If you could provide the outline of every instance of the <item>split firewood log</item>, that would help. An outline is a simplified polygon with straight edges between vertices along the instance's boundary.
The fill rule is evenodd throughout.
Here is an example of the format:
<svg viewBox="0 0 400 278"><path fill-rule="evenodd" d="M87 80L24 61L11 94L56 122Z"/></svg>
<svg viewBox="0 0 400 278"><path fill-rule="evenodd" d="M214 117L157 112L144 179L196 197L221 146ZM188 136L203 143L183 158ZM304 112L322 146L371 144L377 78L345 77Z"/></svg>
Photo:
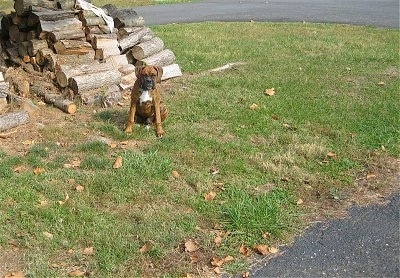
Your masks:
<svg viewBox="0 0 400 278"><path fill-rule="evenodd" d="M18 15L22 15L27 13L31 11L40 10L44 8L47 9L57 10L58 9L58 5L57 1L45 0L15 0L14 4L14 8L15 10Z"/></svg>
<svg viewBox="0 0 400 278"><path fill-rule="evenodd" d="M123 52L128 49L141 42L144 41L143 38L150 39L154 36L153 32L148 28L144 27L137 31L138 32L130 33L130 34L119 41L119 47L121 51L122 52Z"/></svg>
<svg viewBox="0 0 400 278"><path fill-rule="evenodd" d="M138 15L136 11L132 8L128 8L120 9L111 4L106 5L101 8L106 11L114 20L114 26L118 29L127 26L133 27L136 26L143 26L144 24L144 19L143 17Z"/></svg>
<svg viewBox="0 0 400 278"><path fill-rule="evenodd" d="M46 40L43 40L36 39L28 41L27 48L28 53L30 56L34 56L37 54L38 50L45 48L48 48L48 45Z"/></svg>
<svg viewBox="0 0 400 278"><path fill-rule="evenodd" d="M132 56L137 60L141 60L152 55L161 51L164 49L164 44L161 38L157 37L155 37L149 40L138 44L132 47L131 52L132 50Z"/></svg>
<svg viewBox="0 0 400 278"><path fill-rule="evenodd" d="M163 66L163 74L161 80L165 80L176 77L182 76L182 73L180 68L178 64L170 64L172 65Z"/></svg>
<svg viewBox="0 0 400 278"><path fill-rule="evenodd" d="M66 55L74 54L83 55L90 53L93 53L94 56L94 51L90 43L84 41L74 40L60 40L54 43L54 48L57 54Z"/></svg>
<svg viewBox="0 0 400 278"><path fill-rule="evenodd" d="M22 111L13 112L2 115L0 115L0 132L19 126L25 124L29 122L29 115L27 111L21 110Z"/></svg>
<svg viewBox="0 0 400 278"><path fill-rule="evenodd" d="M67 87L69 79L75 76L84 75L93 73L98 72L114 70L113 65L108 63L100 63L97 61L93 61L87 64L82 64L72 68L67 66L61 67L59 69L56 74L56 80L58 84L62 87Z"/></svg>
<svg viewBox="0 0 400 278"><path fill-rule="evenodd" d="M138 62L139 63L144 63L148 65L166 66L171 64L174 63L175 59L175 57L174 53L170 50L168 48L157 53L145 58Z"/></svg>
<svg viewBox="0 0 400 278"><path fill-rule="evenodd" d="M113 84L119 84L122 74L117 70L111 70L109 71L105 71L83 75L73 77L69 79L69 86L75 94L79 94L80 91L86 91L98 88L105 86L109 86Z"/></svg>

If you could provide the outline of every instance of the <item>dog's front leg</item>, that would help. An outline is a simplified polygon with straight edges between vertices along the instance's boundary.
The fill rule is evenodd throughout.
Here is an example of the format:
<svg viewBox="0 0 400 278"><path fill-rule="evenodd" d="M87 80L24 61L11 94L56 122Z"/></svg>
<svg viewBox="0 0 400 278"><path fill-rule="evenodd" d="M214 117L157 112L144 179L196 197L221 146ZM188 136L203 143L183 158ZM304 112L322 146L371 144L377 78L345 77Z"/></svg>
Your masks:
<svg viewBox="0 0 400 278"><path fill-rule="evenodd" d="M128 118L128 120L126 124L125 131L127 133L132 133L134 124L134 119L136 111L136 100L132 95L131 99L131 103Z"/></svg>
<svg viewBox="0 0 400 278"><path fill-rule="evenodd" d="M155 116L156 124L156 133L157 137L162 137L165 133L163 130L161 123L161 119L160 102L160 98L157 91L156 97L155 95L154 100Z"/></svg>

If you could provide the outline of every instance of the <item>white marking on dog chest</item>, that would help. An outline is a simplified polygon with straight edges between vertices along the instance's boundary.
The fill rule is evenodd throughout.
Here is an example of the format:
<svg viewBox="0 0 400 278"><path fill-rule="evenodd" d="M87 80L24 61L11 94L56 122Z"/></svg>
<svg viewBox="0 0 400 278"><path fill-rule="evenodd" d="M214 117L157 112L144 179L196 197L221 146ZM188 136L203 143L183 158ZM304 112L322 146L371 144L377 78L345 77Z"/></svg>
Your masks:
<svg viewBox="0 0 400 278"><path fill-rule="evenodd" d="M144 91L146 90L142 91L142 92L140 96L140 105L143 105L141 104L147 101L152 101L152 97L150 95L148 90Z"/></svg>

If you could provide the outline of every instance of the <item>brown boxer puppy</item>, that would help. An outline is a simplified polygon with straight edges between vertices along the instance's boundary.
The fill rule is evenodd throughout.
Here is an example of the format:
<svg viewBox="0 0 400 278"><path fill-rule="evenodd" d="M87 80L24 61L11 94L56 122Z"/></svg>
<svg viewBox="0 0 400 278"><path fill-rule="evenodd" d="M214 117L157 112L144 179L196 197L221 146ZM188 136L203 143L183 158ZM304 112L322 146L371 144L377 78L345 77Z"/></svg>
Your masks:
<svg viewBox="0 0 400 278"><path fill-rule="evenodd" d="M161 123L167 116L168 112L166 107L161 100L160 91L160 87L157 83L161 82L161 78L163 73L162 67L145 65L147 66L138 66L135 71L137 79L131 92L131 101L128 119L125 130L126 133L132 133L135 117L137 122L147 124L156 125L156 133L157 137L162 137L164 133Z"/></svg>

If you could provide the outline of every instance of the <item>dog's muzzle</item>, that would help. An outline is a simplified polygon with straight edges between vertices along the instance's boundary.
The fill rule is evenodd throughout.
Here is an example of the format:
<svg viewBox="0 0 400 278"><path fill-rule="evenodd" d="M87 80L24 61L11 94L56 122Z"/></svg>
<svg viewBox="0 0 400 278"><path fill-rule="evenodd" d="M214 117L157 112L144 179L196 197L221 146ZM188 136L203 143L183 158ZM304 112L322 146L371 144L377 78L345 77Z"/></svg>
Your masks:
<svg viewBox="0 0 400 278"><path fill-rule="evenodd" d="M143 77L142 88L143 90L147 90L154 89L155 87L155 81L153 77L149 76L145 76Z"/></svg>

